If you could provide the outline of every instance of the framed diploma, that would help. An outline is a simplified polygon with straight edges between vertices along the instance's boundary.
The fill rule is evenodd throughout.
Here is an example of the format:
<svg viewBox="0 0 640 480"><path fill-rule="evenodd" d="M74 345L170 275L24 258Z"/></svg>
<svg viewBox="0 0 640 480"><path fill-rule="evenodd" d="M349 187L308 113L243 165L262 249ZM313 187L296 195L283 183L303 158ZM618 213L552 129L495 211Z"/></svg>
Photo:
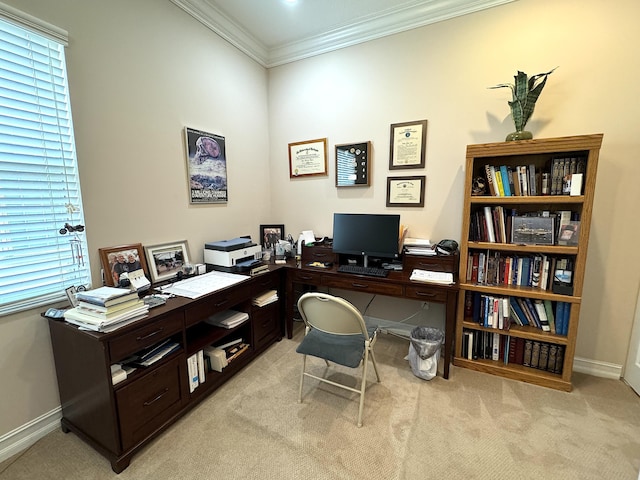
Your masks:
<svg viewBox="0 0 640 480"><path fill-rule="evenodd" d="M427 120L401 123L391 125L390 140L390 152L389 169L399 169L424 168L425 164L426 131L427 127Z"/></svg>
<svg viewBox="0 0 640 480"><path fill-rule="evenodd" d="M289 164L290 178L295 178L304 176L327 175L327 138L298 142L289 144Z"/></svg>
<svg viewBox="0 0 640 480"><path fill-rule="evenodd" d="M387 198L386 207L424 207L425 185L426 176L408 176L406 177L388 177L387 186Z"/></svg>
<svg viewBox="0 0 640 480"><path fill-rule="evenodd" d="M363 142L363 143L336 145L335 148L336 170L336 187L366 186L370 186L370 142Z"/></svg>

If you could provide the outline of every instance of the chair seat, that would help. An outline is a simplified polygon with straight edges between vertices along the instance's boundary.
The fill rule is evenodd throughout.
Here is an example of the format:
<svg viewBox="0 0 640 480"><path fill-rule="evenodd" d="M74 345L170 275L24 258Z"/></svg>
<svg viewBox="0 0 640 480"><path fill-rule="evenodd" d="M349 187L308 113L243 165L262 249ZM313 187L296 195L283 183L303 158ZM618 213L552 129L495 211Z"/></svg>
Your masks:
<svg viewBox="0 0 640 480"><path fill-rule="evenodd" d="M326 333L313 328L305 336L295 351L302 354L310 355L330 361L347 367L356 368L360 363L363 357L365 345L364 344L364 337L362 334L350 335L338 335ZM373 339L375 335L377 327L368 325L367 329L370 338Z"/></svg>

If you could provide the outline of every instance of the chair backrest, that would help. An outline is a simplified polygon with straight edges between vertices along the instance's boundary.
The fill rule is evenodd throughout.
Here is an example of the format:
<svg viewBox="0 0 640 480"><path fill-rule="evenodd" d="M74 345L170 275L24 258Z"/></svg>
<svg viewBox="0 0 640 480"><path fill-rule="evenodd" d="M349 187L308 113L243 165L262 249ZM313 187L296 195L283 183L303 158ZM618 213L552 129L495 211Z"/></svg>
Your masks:
<svg viewBox="0 0 640 480"><path fill-rule="evenodd" d="M349 335L360 334L364 335L366 341L369 337L364 319L359 311L349 302L341 298L327 294L316 292L310 292L302 295L298 301L298 309L304 321L307 326L328 333L340 335Z"/></svg>

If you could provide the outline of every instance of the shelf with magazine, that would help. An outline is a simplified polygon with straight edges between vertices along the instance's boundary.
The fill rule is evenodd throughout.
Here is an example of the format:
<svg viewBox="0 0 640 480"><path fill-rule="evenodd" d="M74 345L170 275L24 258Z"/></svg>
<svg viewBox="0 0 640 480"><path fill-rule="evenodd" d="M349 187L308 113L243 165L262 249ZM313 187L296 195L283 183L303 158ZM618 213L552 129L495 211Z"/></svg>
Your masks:
<svg viewBox="0 0 640 480"><path fill-rule="evenodd" d="M567 391L571 390L571 376L580 309L599 150L602 134L467 146L464 207L460 251L460 290L456 319L455 365ZM492 355L485 355L487 346L477 345L478 341L490 342ZM537 356L527 359L522 356L525 344L530 355L533 350ZM503 176L493 177L494 172L502 172Z"/></svg>

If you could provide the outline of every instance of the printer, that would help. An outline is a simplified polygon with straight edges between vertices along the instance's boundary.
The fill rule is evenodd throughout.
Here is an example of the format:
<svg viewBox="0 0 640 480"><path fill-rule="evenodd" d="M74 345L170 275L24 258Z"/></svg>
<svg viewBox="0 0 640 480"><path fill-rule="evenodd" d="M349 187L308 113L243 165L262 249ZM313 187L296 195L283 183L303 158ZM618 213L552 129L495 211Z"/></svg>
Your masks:
<svg viewBox="0 0 640 480"><path fill-rule="evenodd" d="M240 237L229 240L218 241L205 243L204 254L204 261L207 266L207 270L211 269L228 272L238 272L248 270L261 264L261 247L252 242L250 235L245 237Z"/></svg>

